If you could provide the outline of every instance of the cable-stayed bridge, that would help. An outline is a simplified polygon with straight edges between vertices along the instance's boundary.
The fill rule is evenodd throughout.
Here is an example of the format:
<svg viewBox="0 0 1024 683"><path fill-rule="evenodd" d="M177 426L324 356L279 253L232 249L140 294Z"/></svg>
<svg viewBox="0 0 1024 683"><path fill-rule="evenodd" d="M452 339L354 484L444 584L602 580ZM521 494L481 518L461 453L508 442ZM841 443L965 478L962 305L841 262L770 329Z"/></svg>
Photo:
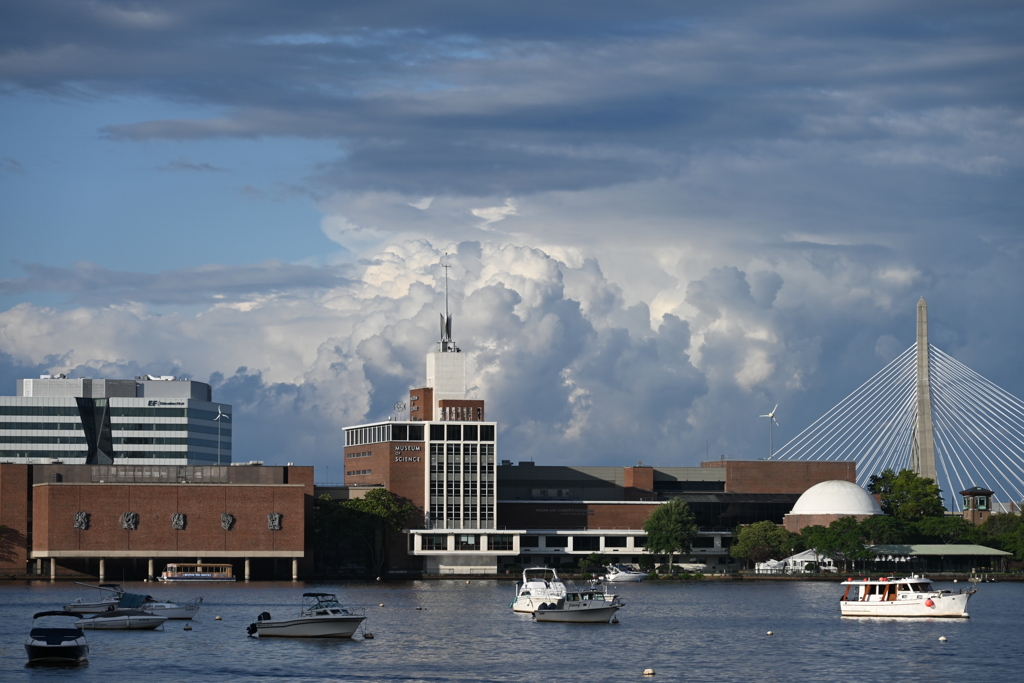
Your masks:
<svg viewBox="0 0 1024 683"><path fill-rule="evenodd" d="M977 485L994 491L997 504L1024 503L1024 402L927 342L927 308L923 298L918 305L918 341L776 452L776 460L856 460L858 483L863 486L881 470L910 468L937 481L948 509L962 510L961 491Z"/></svg>

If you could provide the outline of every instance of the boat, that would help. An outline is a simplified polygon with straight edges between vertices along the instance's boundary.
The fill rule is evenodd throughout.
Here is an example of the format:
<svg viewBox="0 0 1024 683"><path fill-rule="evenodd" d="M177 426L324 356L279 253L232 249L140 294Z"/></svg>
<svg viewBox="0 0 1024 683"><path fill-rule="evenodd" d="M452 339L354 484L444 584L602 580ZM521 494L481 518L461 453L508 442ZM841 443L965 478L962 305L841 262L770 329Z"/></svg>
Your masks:
<svg viewBox="0 0 1024 683"><path fill-rule="evenodd" d="M163 625L167 617L154 615L141 610L123 609L111 609L92 616L80 618L75 624L78 628L96 630L153 630Z"/></svg>
<svg viewBox="0 0 1024 683"><path fill-rule="evenodd" d="M592 585L585 588L578 587L571 581L564 581L559 578L556 571L550 568L528 568L523 571L522 581L516 583L516 595L511 604L513 611L523 613L532 613L542 605L554 602L563 597L570 591L588 595L601 594L604 600L610 602L615 600L617 596L610 594L604 586L598 585Z"/></svg>
<svg viewBox="0 0 1024 683"><path fill-rule="evenodd" d="M80 628L37 626L38 620L48 617L61 617L81 619L83 614L71 611L44 611L33 615L33 625L25 644L29 665L76 665L86 661L89 653L89 647L84 633Z"/></svg>
<svg viewBox="0 0 1024 683"><path fill-rule="evenodd" d="M72 611L84 614L92 614L106 611L109 607L117 605L121 596L124 592L120 584L104 583L97 585L75 582L78 585L93 588L104 592L99 597L87 598L77 598L72 602L63 606L64 611Z"/></svg>
<svg viewBox="0 0 1024 683"><path fill-rule="evenodd" d="M607 601L602 593L590 594L569 591L564 597L552 603L542 605L533 612L534 619L539 622L607 623L611 620L622 605L615 600Z"/></svg>
<svg viewBox="0 0 1024 683"><path fill-rule="evenodd" d="M211 564L197 563L191 564L169 563L158 578L160 582L218 582L235 581L232 564Z"/></svg>
<svg viewBox="0 0 1024 683"><path fill-rule="evenodd" d="M635 570L625 565L618 564L616 565L610 565L606 567L607 572L604 577L604 580L610 582L639 582L648 577L650 575L644 572Z"/></svg>
<svg viewBox="0 0 1024 683"><path fill-rule="evenodd" d="M203 601L203 597L196 597L184 604L180 604L169 601L159 600L148 595L129 593L122 593L117 605L117 609L128 610L137 609L159 616L174 620L191 620L199 610Z"/></svg>
<svg viewBox="0 0 1024 683"><path fill-rule="evenodd" d="M298 616L294 618L273 619L269 612L263 612L257 617L257 621L249 625L246 630L250 636L269 637L311 637L350 638L366 618L363 614L351 611L340 604L335 594L327 593L304 593L302 606Z"/></svg>
<svg viewBox="0 0 1024 683"><path fill-rule="evenodd" d="M966 606L975 589L954 593L948 590L933 590L930 579L917 575L904 578L886 577L873 580L865 579L859 581L849 578L842 583L846 588L840 601L841 615L845 617L913 617L950 618L969 618Z"/></svg>

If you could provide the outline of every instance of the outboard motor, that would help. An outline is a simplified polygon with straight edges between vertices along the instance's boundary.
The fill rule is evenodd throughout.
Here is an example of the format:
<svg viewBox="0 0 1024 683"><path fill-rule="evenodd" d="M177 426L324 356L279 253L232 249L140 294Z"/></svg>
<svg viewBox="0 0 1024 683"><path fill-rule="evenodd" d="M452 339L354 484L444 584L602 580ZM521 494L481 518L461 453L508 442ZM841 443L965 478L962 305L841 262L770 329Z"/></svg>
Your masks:
<svg viewBox="0 0 1024 683"><path fill-rule="evenodd" d="M258 630L256 622L251 624L247 626L246 630L247 634L251 637L256 635Z"/></svg>

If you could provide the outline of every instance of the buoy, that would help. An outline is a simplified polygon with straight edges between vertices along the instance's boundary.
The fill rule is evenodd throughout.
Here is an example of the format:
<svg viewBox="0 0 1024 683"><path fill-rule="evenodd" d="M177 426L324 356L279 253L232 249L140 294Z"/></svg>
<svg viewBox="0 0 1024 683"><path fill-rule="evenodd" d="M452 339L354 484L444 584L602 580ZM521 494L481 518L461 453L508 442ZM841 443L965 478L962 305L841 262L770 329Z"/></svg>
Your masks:
<svg viewBox="0 0 1024 683"><path fill-rule="evenodd" d="M618 621L617 617L613 617L611 621L612 624L616 624L619 623L619 619Z"/></svg>
<svg viewBox="0 0 1024 683"><path fill-rule="evenodd" d="M376 581L378 581L378 582L382 580L380 576L376 577Z"/></svg>
<svg viewBox="0 0 1024 683"><path fill-rule="evenodd" d="M932 599L928 598L925 602L925 606L929 607L933 607L934 603Z"/></svg>
<svg viewBox="0 0 1024 683"><path fill-rule="evenodd" d="M944 636L940 636L938 640L941 642L947 642L947 638Z"/></svg>
<svg viewBox="0 0 1024 683"><path fill-rule="evenodd" d="M466 582L465 582L467 585L470 584L470 580L466 580Z"/></svg>
<svg viewBox="0 0 1024 683"><path fill-rule="evenodd" d="M188 631L194 630L193 629L193 627L191 625L191 624L186 623L183 630Z"/></svg>
<svg viewBox="0 0 1024 683"><path fill-rule="evenodd" d="M379 607L383 607L385 606L384 603L380 603L379 606Z"/></svg>
<svg viewBox="0 0 1024 683"><path fill-rule="evenodd" d="M767 631L766 635L771 636L773 635L773 631L769 631L771 630Z"/></svg>
<svg viewBox="0 0 1024 683"><path fill-rule="evenodd" d="M418 606L414 609L419 610L424 610L425 608L421 606Z"/></svg>
<svg viewBox="0 0 1024 683"><path fill-rule="evenodd" d="M953 583L958 583L958 581L959 580L955 579L954 578Z"/></svg>
<svg viewBox="0 0 1024 683"><path fill-rule="evenodd" d="M654 676L655 674L655 670L651 668L650 668L643 670L643 675L646 676Z"/></svg>
<svg viewBox="0 0 1024 683"><path fill-rule="evenodd" d="M364 637L363 635L364 640L369 639L374 639L374 635L371 633L364 633Z"/></svg>
<svg viewBox="0 0 1024 683"><path fill-rule="evenodd" d="M219 615L218 615L213 618L216 620L222 620L222 617Z"/></svg>

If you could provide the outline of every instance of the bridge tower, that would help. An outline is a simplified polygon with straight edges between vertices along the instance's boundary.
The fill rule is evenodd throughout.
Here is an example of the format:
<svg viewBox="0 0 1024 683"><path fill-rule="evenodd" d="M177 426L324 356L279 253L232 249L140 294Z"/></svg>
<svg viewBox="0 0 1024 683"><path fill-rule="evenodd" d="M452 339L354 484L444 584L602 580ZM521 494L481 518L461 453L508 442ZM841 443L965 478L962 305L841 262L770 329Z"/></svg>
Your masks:
<svg viewBox="0 0 1024 683"><path fill-rule="evenodd" d="M922 296L917 305L916 381L916 413L910 462L911 468L921 476L937 480L934 446L934 439L932 419L927 311L927 303Z"/></svg>

